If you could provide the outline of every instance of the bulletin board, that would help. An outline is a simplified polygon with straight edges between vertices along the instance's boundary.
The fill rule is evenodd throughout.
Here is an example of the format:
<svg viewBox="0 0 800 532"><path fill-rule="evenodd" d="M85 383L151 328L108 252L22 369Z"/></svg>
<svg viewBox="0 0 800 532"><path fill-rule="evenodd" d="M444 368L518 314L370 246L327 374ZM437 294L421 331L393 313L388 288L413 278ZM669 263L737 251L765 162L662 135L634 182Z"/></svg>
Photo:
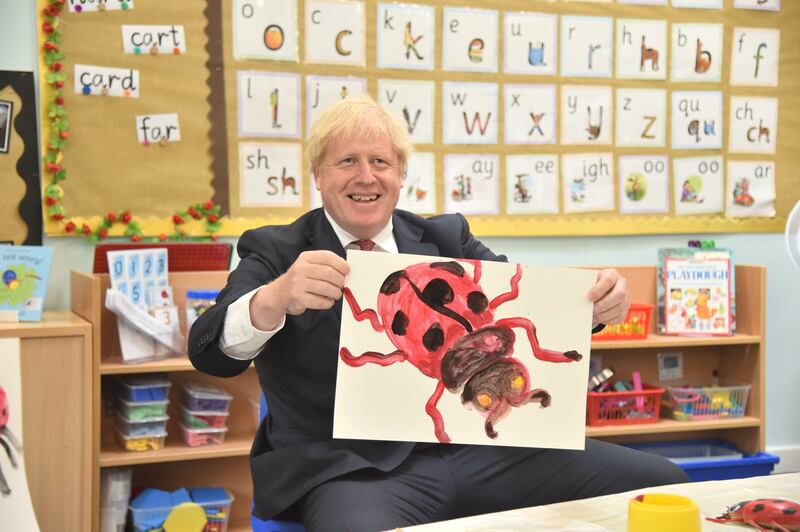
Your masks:
<svg viewBox="0 0 800 532"><path fill-rule="evenodd" d="M800 197L800 160L794 148L800 140L800 36L792 24L800 15L798 2L770 0L779 11L738 8L748 0L650 0L617 2L505 0L488 4L477 0L420 0L412 4L310 0L267 2L269 9L247 0L211 0L201 3L165 3L155 0L67 0L57 17L40 15L42 47L53 31L60 32L58 70L44 53L41 70L42 137L46 163L42 187L55 198L56 205L45 205L45 231L50 235L129 236L139 238L237 236L246 228L290 222L319 202L302 152L310 121L323 106L345 95L364 91L386 104L412 127L428 122L429 131L418 135L400 206L425 214L465 211L477 236L590 235L782 231L790 209ZM683 24L680 39L692 49L694 72L718 70L715 79L674 70L675 27ZM52 147L52 103L60 96L69 121L69 139ZM162 46L154 50L150 40L131 52L130 30L148 31L159 25ZM581 67L582 54L567 48L593 45L585 35L602 35L591 70ZM391 108L391 95L432 102L420 118L412 104ZM640 135L619 114L622 107L638 103ZM551 39L522 34L546 20L553 20ZM745 47L770 44L756 53L739 53L739 69L731 66L739 38ZM699 167L717 171L716 182L698 188ZM523 40L528 44L524 62L506 51ZM763 78L778 44L776 79ZM464 96L484 107L449 110ZM97 86L81 87L75 70L96 80ZM681 4L718 4L720 9L677 7ZM102 88L116 72L117 91ZM688 115L677 117L673 108L685 104ZM691 115L698 91L702 112ZM158 138L170 129L181 138ZM51 188L54 174L68 175ZM749 84L744 72L758 70ZM139 94L125 93L135 81ZM514 99L523 100L519 109L509 107ZM404 42L398 55L394 35ZM39 0L44 10L52 1Z"/></svg>
<svg viewBox="0 0 800 532"><path fill-rule="evenodd" d="M3 193L0 197L0 210L6 214L0 232L0 242L29 245L41 245L43 236L43 222L38 157L36 104L34 73L27 71L0 71L0 173L3 177Z"/></svg>

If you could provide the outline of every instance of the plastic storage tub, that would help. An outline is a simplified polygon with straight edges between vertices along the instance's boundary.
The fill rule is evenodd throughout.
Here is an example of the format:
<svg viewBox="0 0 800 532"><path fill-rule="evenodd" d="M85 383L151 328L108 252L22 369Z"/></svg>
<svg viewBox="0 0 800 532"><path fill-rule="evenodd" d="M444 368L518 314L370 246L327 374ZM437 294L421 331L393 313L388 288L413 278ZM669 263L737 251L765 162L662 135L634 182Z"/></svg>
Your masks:
<svg viewBox="0 0 800 532"><path fill-rule="evenodd" d="M145 451L163 449L167 433L165 432L148 436L128 436L124 434L117 429L116 432L118 441L126 450L133 451Z"/></svg>
<svg viewBox="0 0 800 532"><path fill-rule="evenodd" d="M190 428L221 428L226 426L227 419L229 412L201 411L194 411L182 406L182 414L181 418L184 425Z"/></svg>
<svg viewBox="0 0 800 532"><path fill-rule="evenodd" d="M184 405L188 410L197 411L204 411L227 412L232 396L221 388L207 383L187 382L183 382L184 400Z"/></svg>
<svg viewBox="0 0 800 532"><path fill-rule="evenodd" d="M146 401L140 402L130 401L122 397L117 397L117 412L131 421L136 421L148 418L166 416L169 400L155 401Z"/></svg>
<svg viewBox="0 0 800 532"><path fill-rule="evenodd" d="M119 380L120 384L119 392L122 399L133 402L150 402L167 400L171 383L166 375L143 375L123 378Z"/></svg>
<svg viewBox="0 0 800 532"><path fill-rule="evenodd" d="M630 447L646 452L659 455L669 459L681 467L693 481L721 480L768 475L779 461L779 457L767 453L761 452L751 455L746 455L740 452L734 444L721 440L700 440L696 441L683 441L630 445Z"/></svg>
<svg viewBox="0 0 800 532"><path fill-rule="evenodd" d="M168 416L163 416L134 421L126 418L121 415L117 415L117 427L120 432L126 436L130 437L149 436L155 436L166 433L166 427Z"/></svg>
<svg viewBox="0 0 800 532"><path fill-rule="evenodd" d="M217 500L195 502L202 507L206 514L207 523L201 532L227 532L231 504L234 498L230 492L224 489L225 497ZM129 506L134 532L148 532L154 530L164 530L161 527L166 520L173 508L169 507L137 508Z"/></svg>
<svg viewBox="0 0 800 532"><path fill-rule="evenodd" d="M667 387L665 397L665 405L674 419L681 420L706 419L725 417L740 417L744 415L746 408L750 385L738 385L740 386Z"/></svg>
<svg viewBox="0 0 800 532"><path fill-rule="evenodd" d="M182 423L179 423L181 430L183 441L188 445L193 447L212 444L219 444L224 443L227 427L219 428L191 428L186 426Z"/></svg>

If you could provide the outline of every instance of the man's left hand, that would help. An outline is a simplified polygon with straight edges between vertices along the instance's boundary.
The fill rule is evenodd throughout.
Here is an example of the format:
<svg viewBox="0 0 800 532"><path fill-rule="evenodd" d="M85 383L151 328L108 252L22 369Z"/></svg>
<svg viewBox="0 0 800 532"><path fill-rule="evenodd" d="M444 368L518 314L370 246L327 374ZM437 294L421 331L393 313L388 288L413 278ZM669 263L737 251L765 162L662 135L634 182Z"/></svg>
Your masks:
<svg viewBox="0 0 800 532"><path fill-rule="evenodd" d="M599 324L611 324L623 322L626 317L630 305L626 279L620 275L616 269L604 269L598 271L596 283L587 294L588 299L593 302L593 328Z"/></svg>

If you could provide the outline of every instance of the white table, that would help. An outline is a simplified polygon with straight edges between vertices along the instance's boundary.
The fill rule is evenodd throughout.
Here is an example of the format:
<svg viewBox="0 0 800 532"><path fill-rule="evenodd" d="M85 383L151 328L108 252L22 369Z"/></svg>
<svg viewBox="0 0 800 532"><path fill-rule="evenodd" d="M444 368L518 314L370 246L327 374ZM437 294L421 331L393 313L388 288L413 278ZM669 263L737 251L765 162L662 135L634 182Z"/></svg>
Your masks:
<svg viewBox="0 0 800 532"><path fill-rule="evenodd" d="M593 498L509 511L405 528L402 532L494 532L531 531L542 532L567 530L576 532L615 531L625 532L627 528L627 514L629 500L637 495L650 492L667 493L689 497L697 503L700 509L703 531L735 532L755 529L707 522L704 517L718 517L730 506L742 501L760 498L782 498L800 502L800 473L783 474L722 481L712 481L670 485Z"/></svg>

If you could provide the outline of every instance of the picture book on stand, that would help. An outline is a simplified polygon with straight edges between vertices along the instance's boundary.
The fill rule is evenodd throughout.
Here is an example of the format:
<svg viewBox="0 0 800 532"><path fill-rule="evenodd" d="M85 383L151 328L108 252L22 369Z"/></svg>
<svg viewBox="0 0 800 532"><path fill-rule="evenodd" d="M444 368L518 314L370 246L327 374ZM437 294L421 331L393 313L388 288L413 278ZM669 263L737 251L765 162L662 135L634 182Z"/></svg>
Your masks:
<svg viewBox="0 0 800 532"><path fill-rule="evenodd" d="M707 335L728 336L733 334L735 330L734 270L730 250L718 248L690 248L660 249L658 256L658 281L659 333L669 335Z"/></svg>
<svg viewBox="0 0 800 532"><path fill-rule="evenodd" d="M19 321L39 321L44 307L45 295L52 259L53 249L49 247L2 245L0 249L0 271L2 271L2 285L0 285L0 311L9 311L17 313Z"/></svg>

